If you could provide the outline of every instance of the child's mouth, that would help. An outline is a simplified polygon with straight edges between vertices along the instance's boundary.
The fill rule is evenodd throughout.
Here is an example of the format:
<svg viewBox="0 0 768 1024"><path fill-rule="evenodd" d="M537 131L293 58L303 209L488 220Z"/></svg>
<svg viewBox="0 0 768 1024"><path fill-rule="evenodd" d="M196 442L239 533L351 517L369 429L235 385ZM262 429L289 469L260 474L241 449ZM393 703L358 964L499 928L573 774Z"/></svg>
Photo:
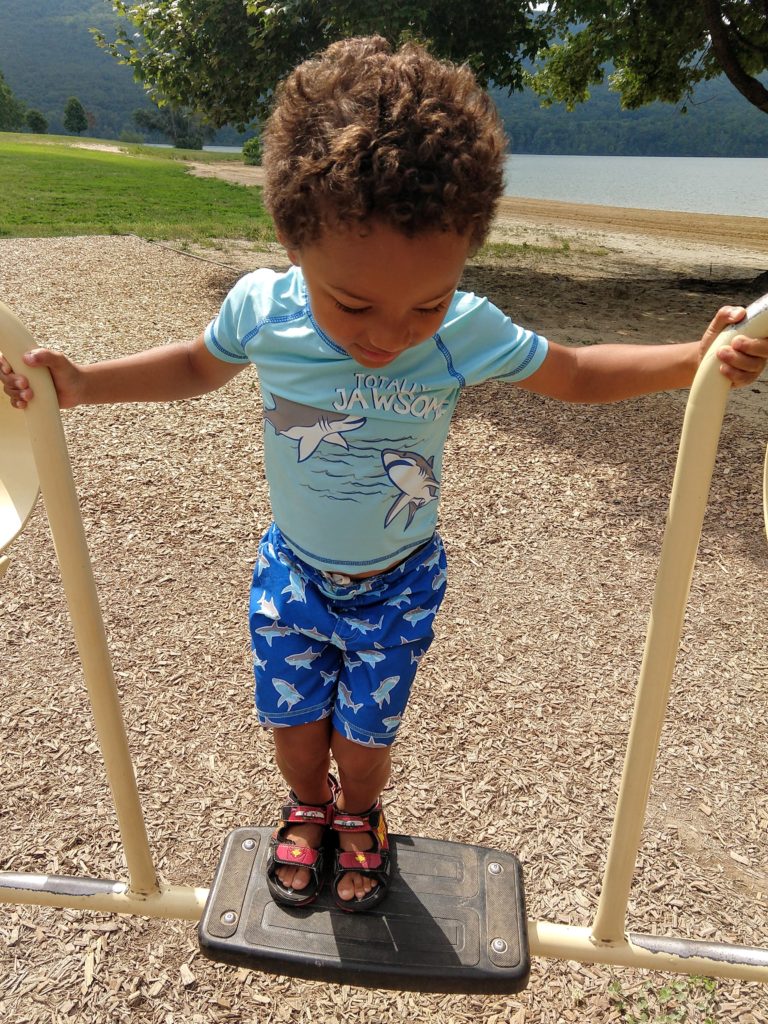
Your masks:
<svg viewBox="0 0 768 1024"><path fill-rule="evenodd" d="M384 350L371 349L358 345L358 352L366 361L373 362L382 365L392 361L396 357L397 353L382 351Z"/></svg>

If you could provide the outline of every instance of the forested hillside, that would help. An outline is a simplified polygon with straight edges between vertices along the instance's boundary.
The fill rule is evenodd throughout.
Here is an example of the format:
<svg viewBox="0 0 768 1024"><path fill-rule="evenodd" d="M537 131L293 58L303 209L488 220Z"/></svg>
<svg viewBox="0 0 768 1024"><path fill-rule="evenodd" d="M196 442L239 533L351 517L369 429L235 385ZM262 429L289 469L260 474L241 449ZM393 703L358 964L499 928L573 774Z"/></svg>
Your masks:
<svg viewBox="0 0 768 1024"><path fill-rule="evenodd" d="M532 91L510 95L495 95L511 140L511 150L518 153L563 154L768 157L768 117L744 100L723 77L699 86L685 114L676 106L657 102L633 111L621 110L617 94L604 85L594 88L590 100L569 112L561 105L543 109Z"/></svg>
<svg viewBox="0 0 768 1024"><path fill-rule="evenodd" d="M95 119L94 127L84 134L117 138L123 129L136 130L131 121L131 111L146 104L144 91L133 79L131 70L120 65L97 47L89 31L92 26L107 30L116 22L111 7L106 0L0 0L0 69L17 98L30 107L40 110L48 120L50 133L62 133L64 107L69 96L77 96Z"/></svg>
<svg viewBox="0 0 768 1024"><path fill-rule="evenodd" d="M510 135L512 152L525 153L749 156L768 157L768 118L742 99L725 79L702 85L684 116L674 107L657 103L637 111L620 111L617 96L605 87L596 88L590 101L568 113L561 105L543 110L534 94L495 94ZM83 134L117 139L124 130L137 131L130 114L140 106L149 106L142 88L132 80L132 72L99 49L88 29L98 27L109 35L115 19L109 0L0 0L0 69L17 99L45 114L51 133L63 133L63 110L68 97L75 95L93 118L93 126ZM236 134L227 130L216 137L217 142L236 142Z"/></svg>

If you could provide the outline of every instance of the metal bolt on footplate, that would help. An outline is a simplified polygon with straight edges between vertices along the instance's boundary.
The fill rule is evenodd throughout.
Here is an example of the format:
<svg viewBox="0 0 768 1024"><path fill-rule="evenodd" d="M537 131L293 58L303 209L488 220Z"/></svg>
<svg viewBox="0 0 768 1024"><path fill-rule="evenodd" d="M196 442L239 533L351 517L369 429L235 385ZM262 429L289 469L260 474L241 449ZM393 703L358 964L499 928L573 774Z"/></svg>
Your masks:
<svg viewBox="0 0 768 1024"><path fill-rule="evenodd" d="M488 866L489 873L496 875L501 874L503 870L502 866L497 862L491 862Z"/></svg>
<svg viewBox="0 0 768 1024"><path fill-rule="evenodd" d="M231 925L237 923L238 916L236 912L232 911L227 911L221 915L221 922L226 925Z"/></svg>
<svg viewBox="0 0 768 1024"><path fill-rule="evenodd" d="M246 839L242 844L242 848L247 851L251 851L255 849L256 845L255 840L251 839Z"/></svg>
<svg viewBox="0 0 768 1024"><path fill-rule="evenodd" d="M506 952L508 947L506 941L501 938L494 938L491 943L491 947L493 951L500 954Z"/></svg>

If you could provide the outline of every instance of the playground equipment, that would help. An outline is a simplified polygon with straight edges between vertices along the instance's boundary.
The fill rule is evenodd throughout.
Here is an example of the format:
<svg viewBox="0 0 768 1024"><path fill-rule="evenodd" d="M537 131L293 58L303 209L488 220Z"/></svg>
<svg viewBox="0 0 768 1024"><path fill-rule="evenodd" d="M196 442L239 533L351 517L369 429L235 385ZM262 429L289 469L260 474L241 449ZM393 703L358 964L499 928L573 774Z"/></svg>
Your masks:
<svg viewBox="0 0 768 1024"><path fill-rule="evenodd" d="M746 320L720 335L701 364L688 402L621 785L597 914L588 928L525 919L521 870L515 856L486 848L404 836L394 836L394 880L389 898L371 914L345 914L323 899L305 911L288 911L273 904L266 889L263 864L270 828L239 828L229 835L211 888L159 883L149 847L54 388L47 370L26 369L37 397L22 413L0 398L0 576L8 562L3 553L23 529L42 491L124 847L128 881L1 872L0 903L32 904L198 921L201 949L208 957L265 971L334 982L427 991L501 993L517 991L527 983L530 955L768 982L768 949L731 944L625 932L630 889L729 387L717 367L716 351L737 333L768 334L768 294L749 306ZM0 303L0 350L16 367L35 340L13 314ZM766 529L768 525L768 477L765 483Z"/></svg>

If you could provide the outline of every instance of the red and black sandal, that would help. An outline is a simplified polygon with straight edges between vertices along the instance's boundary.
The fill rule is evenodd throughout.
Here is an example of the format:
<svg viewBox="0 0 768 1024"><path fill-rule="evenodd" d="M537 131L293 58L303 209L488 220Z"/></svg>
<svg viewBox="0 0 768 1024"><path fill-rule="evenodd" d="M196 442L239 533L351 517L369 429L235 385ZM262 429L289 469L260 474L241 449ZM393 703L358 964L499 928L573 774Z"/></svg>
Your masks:
<svg viewBox="0 0 768 1024"><path fill-rule="evenodd" d="M372 836L373 846L369 851L345 851L340 848L336 849L333 885L333 896L337 907L348 912L362 912L371 910L383 900L389 889L391 878L391 867L387 827L380 799L365 812L358 814L349 813L334 807L331 826L335 833L367 833ZM373 878L379 883L363 898L342 899L338 894L338 884L344 875L355 872Z"/></svg>
<svg viewBox="0 0 768 1024"><path fill-rule="evenodd" d="M325 827L331 826L334 812L334 801L338 791L338 783L330 774L328 778L332 796L326 803L315 805L301 803L294 792L290 791L288 801L281 809L281 822L270 837L266 873L267 886L275 902L286 907L299 908L308 906L317 899L323 885L324 839L319 848L298 845L287 839L286 834L292 824L316 824ZM298 889L283 885L277 875L279 866L303 867L310 872L311 878L306 887Z"/></svg>

